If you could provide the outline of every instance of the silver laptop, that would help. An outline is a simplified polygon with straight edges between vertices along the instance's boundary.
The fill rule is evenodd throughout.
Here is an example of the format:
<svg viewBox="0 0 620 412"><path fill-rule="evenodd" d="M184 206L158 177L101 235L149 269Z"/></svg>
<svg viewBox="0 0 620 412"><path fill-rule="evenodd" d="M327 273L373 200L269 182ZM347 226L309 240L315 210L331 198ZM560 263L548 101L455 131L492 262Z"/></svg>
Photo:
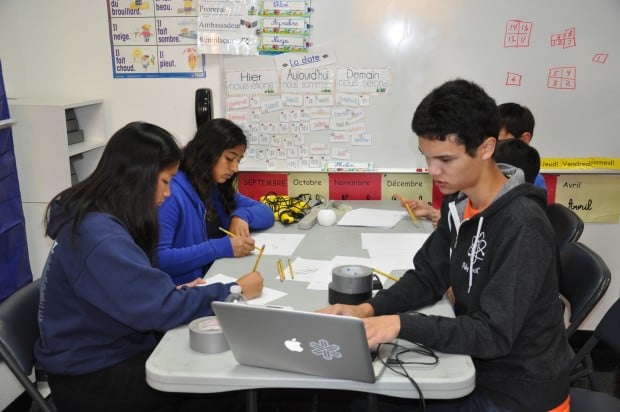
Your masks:
<svg viewBox="0 0 620 412"><path fill-rule="evenodd" d="M299 311L271 307L220 302L213 302L212 306L235 359L240 364L315 375L331 378L346 379L372 383L377 379L385 367L379 359L372 360L362 320L358 318ZM380 355L385 360L384 353Z"/></svg>

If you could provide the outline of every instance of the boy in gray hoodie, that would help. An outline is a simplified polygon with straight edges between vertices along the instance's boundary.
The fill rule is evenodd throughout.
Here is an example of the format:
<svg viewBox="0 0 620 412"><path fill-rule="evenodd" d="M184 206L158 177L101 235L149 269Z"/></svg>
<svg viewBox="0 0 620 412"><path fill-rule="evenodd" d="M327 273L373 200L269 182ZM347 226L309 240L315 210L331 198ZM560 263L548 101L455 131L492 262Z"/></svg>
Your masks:
<svg viewBox="0 0 620 412"><path fill-rule="evenodd" d="M427 402L427 410L491 411L548 411L568 401L569 380L566 369L570 356L570 350L564 331L562 304L559 299L556 248L553 230L545 215L546 191L525 183L521 169L501 170L493 158L499 127L498 111L494 100L476 84L459 79L447 82L426 96L415 111L411 127L418 137L419 149L425 157L435 185L445 194L438 225L414 258L414 268L408 271L391 288L381 291L370 301L355 306L338 304L324 308L322 312L356 316L364 319L369 347L399 338L425 345L437 351L470 355L476 367L476 387L473 393L464 398L446 402ZM408 313L441 300L450 286L455 294L455 317L419 316ZM390 397L381 401L381 410L390 410Z"/></svg>

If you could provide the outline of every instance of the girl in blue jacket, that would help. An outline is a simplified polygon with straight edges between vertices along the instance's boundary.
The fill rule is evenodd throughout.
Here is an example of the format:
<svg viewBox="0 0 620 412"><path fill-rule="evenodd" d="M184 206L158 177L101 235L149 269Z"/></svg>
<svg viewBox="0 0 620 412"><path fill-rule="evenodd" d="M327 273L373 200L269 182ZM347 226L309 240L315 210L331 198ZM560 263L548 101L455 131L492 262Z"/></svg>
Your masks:
<svg viewBox="0 0 620 412"><path fill-rule="evenodd" d="M247 146L247 139L241 128L228 119L218 118L204 123L199 127L194 137L184 149L179 172L171 182L172 196L159 210L160 226L160 236L158 251L160 267L170 275L176 284L182 284L203 276L215 259L225 257L237 257L246 256L254 250L254 241L250 236L250 231L270 228L274 222L273 212L269 207L238 192L237 187L239 164L243 157ZM220 227L234 233L234 237L225 236Z"/></svg>
<svg viewBox="0 0 620 412"><path fill-rule="evenodd" d="M164 130L152 124L136 122L125 126L111 137L94 172L85 180L61 192L48 206L46 218L46 232L54 241L42 277L39 317L40 337L35 348L36 358L47 372L53 399L59 411L184 411L188 395L158 392L146 384L145 363L162 332L206 315L212 315L211 301L225 299L232 284L216 283L201 287L194 287L200 280L181 286L175 285L166 273L154 267L159 229L156 209L170 196L170 181L177 171L181 153L172 136ZM239 278L238 282L247 298L261 293L263 279L257 271Z"/></svg>

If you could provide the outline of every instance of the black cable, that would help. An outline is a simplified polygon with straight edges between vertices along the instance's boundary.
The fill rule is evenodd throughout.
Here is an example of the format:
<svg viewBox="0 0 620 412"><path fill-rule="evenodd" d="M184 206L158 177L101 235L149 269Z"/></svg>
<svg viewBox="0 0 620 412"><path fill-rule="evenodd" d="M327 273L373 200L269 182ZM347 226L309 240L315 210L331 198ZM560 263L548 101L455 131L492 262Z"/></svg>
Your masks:
<svg viewBox="0 0 620 412"><path fill-rule="evenodd" d="M388 345L392 346L390 353L394 354L384 360L379 356L379 360L388 368L395 373L408 379L417 392L419 399L422 412L426 410L425 400L421 389L413 377L411 377L405 367L405 365L417 365L432 366L437 365L439 360L438 357L433 350L419 343L414 343L415 347L408 347L395 343L389 342L391 343L380 343L377 348L377 353L381 353L379 351L381 346ZM429 361L406 361L401 359L401 356L408 353L416 353L431 358ZM396 370L394 366L400 367L401 371ZM399 350L398 351L394 353L395 350Z"/></svg>

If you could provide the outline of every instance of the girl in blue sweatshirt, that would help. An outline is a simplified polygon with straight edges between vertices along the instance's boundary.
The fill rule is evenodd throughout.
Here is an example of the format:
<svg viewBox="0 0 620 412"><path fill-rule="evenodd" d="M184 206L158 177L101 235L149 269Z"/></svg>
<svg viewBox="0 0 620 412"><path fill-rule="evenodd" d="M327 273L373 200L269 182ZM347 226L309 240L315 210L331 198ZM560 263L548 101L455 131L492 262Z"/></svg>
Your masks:
<svg viewBox="0 0 620 412"><path fill-rule="evenodd" d="M159 392L146 385L145 362L163 332L202 316L212 315L211 301L225 299L231 285L218 283L201 287L192 287L205 282L201 279L182 286L175 285L166 273L156 268L156 248L159 231L157 210L170 195L170 182L177 171L181 153L172 136L162 128L148 123L135 122L125 126L111 137L94 172L85 180L58 194L48 206L46 217L46 232L54 241L42 277L39 321L41 336L35 347L36 358L47 372L53 399L60 412L75 411L169 411L185 410L187 395ZM260 295L263 280L259 272L251 272L238 280L245 295L250 297Z"/></svg>
<svg viewBox="0 0 620 412"><path fill-rule="evenodd" d="M177 285L203 276L217 258L246 256L254 250L254 241L250 236L250 231L270 228L274 222L273 212L268 206L238 193L237 186L239 164L243 157L247 146L247 140L243 130L228 119L218 118L202 124L184 150L179 172L171 182L172 196L159 210L161 230L158 252L161 268L169 274ZM220 227L234 233L234 237L225 236Z"/></svg>

